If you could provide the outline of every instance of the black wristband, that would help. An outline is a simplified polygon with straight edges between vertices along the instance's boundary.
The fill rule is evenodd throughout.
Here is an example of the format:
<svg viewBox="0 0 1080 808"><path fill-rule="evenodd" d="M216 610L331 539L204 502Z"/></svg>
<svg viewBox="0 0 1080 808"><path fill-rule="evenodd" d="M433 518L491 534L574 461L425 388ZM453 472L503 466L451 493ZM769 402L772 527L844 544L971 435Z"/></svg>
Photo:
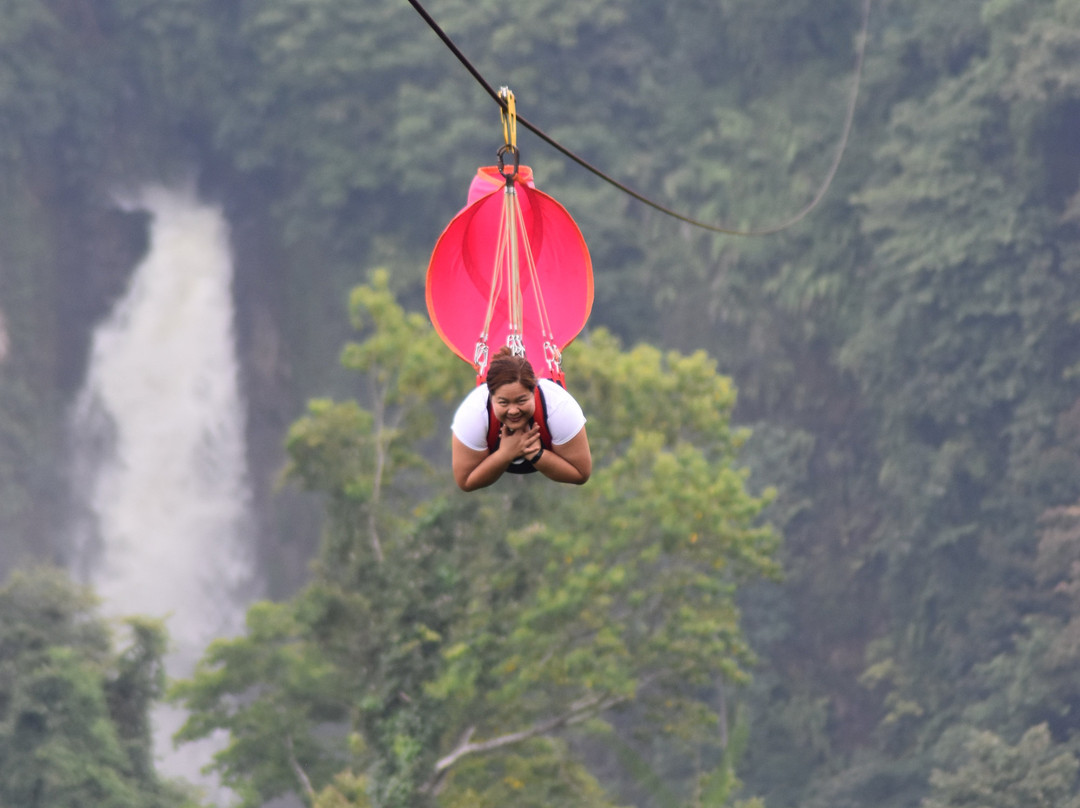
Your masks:
<svg viewBox="0 0 1080 808"><path fill-rule="evenodd" d="M538 452L528 461L532 464L536 464L542 456L545 450L542 445Z"/></svg>

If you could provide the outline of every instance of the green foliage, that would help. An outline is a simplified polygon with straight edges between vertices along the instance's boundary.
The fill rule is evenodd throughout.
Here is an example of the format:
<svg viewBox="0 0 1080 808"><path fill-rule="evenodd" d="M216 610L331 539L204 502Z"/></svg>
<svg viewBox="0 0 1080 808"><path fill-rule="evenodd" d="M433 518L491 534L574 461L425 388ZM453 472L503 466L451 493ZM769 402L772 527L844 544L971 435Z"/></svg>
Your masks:
<svg viewBox="0 0 1080 808"><path fill-rule="evenodd" d="M91 803L104 808L160 808L194 806L177 787L158 781L150 756L149 709L160 693L164 632L161 625L138 619L130 622L131 645L117 656L113 654L107 625L94 614L95 604L89 594L75 587L57 571L39 570L15 574L0 593L0 803L6 805L44 805L75 808Z"/></svg>
<svg viewBox="0 0 1080 808"><path fill-rule="evenodd" d="M150 782L156 778L152 753L150 716L153 705L161 701L165 688L165 673L163 661L167 648L167 640L163 624L155 620L135 617L128 620L129 646L122 651L114 663L114 669L106 686L106 695L109 711L121 743L133 764L136 775L141 779Z"/></svg>
<svg viewBox="0 0 1080 808"><path fill-rule="evenodd" d="M107 50L96 47L93 21L87 19L77 22L45 4L26 4L9 0L0 5L0 13L7 22L0 37L0 47L7 54L18 53L18 58L6 59L0 69L0 129L4 134L0 148L0 161L9 170L25 162L41 163L59 159L61 170L78 171L85 179L95 159L101 160L106 152L108 121L115 112L116 101L111 91L115 88L116 74L110 70Z"/></svg>
<svg viewBox="0 0 1080 808"><path fill-rule="evenodd" d="M379 535L408 516L408 504L418 486L426 482L425 462L418 449L436 426L431 404L439 399L448 400L461 392L452 369L460 361L448 353L423 316L406 313L392 297L386 271L377 271L371 286L356 288L350 300L350 315L354 328L372 333L367 342L347 344L341 356L342 365L363 376L371 408L361 408L357 402L312 401L309 416L293 424L286 441L291 463L285 472L307 490L326 493L331 515L327 549L323 559L328 574L350 581L356 562L355 537L365 533L378 559L382 554Z"/></svg>
<svg viewBox="0 0 1080 808"><path fill-rule="evenodd" d="M1075 750L1078 735L1073 716L1080 697L1073 673L1080 662L1080 578L1080 512L1075 505L1051 510L1041 520L1042 533L1033 565L1033 578L1021 594L1032 607L1015 634L1010 649L977 668L980 697L966 708L965 717L976 726L991 727L1000 735L1017 736L1031 725L1045 724L1052 733L1055 742Z"/></svg>
<svg viewBox="0 0 1080 808"><path fill-rule="evenodd" d="M739 680L755 648L762 660L743 715L752 727L740 776L774 808L912 807L926 790L931 766L957 768L943 749L969 724L1010 739L1045 721L1056 743L1076 743L1076 609L1063 556L1073 529L1061 510L1080 499L1077 359L1080 83L1080 21L1075 0L875 0L856 127L825 203L798 227L770 239L742 240L695 232L623 197L522 133L523 158L583 225L597 269L594 331L568 352L572 391L586 402L598 474L579 492L511 482L463 501L443 490L445 399L463 394L468 374L388 293L419 306L423 260L474 171L500 144L496 108L406 4L318 0L101 0L38 4L7 0L0 35L0 187L4 188L0 305L13 346L0 366L0 527L6 547L50 552L59 428L89 322L68 333L87 263L115 261L96 225L113 187L195 172L235 219L238 249L253 241L283 267L280 277L248 270L240 285L281 298L281 373L299 397L340 389L316 358L339 339L327 308L355 281L355 265L393 265L396 273L359 292L353 310L379 338L348 348L343 359L363 398L315 401L289 433L290 479L325 498L329 518L311 590L258 622L270 649L215 647L208 660L250 656L250 676L230 680L215 698L235 701L236 732L261 740L218 762L262 794L292 787L330 805L401 800L473 723L480 740L542 718L574 695L560 678L593 683L580 697L633 695L620 721L652 731L652 706L675 719L660 748L633 741L646 766L692 795L693 768L709 718L662 676L641 683L623 664L633 654L702 670L706 648ZM798 0L498 4L488 0L431 0L430 10L490 80L514 88L521 113L597 165L660 201L707 220L749 228L782 219L809 199L832 158L848 90L859 3ZM561 747L538 737L519 748L459 759L438 799L507 800L514 791L486 768L537 765L530 792L589 795L574 736ZM754 513L729 462L736 451L753 470L753 489L777 486L769 517L784 533L785 582L746 586L743 579L772 573L772 539L739 529ZM122 690L135 695L117 736L137 767L138 706L157 687L136 643ZM261 676L273 684L243 712L245 687ZM298 723L291 752L275 721ZM255 758L261 741L273 750L263 771ZM755 435L727 427L732 411ZM315 698L325 688L348 694L337 701ZM544 642L566 653L545 661Z"/></svg>
<svg viewBox="0 0 1080 808"><path fill-rule="evenodd" d="M936 724L953 691L936 688L1001 644L1019 617L997 583L1024 572L1035 517L1034 502L1062 503L1077 495L1070 485L1046 487L1032 500L1039 467L1054 441L1052 420L1076 398L1076 387L1062 383L1067 359L1059 347L1071 331L1072 274L1048 240L1056 231L1048 209L1031 205L1034 190L1015 117L1010 116L1006 77L1017 57L1012 38L1003 34L988 59L976 59L956 78L941 82L928 98L899 105L894 114L894 137L878 152L883 163L894 167L893 176L859 197L866 207L862 227L875 238L880 270L869 285L864 321L840 355L860 378L867 400L875 402L882 422L880 483L893 502L879 532L879 547L888 560L887 588L902 614L882 656L870 661L895 668L885 720L895 727Z"/></svg>
<svg viewBox="0 0 1080 808"><path fill-rule="evenodd" d="M214 644L192 680L177 685L176 694L191 712L184 740L225 728L233 739L214 764L250 806L291 789L328 804L364 804L359 794L379 808L504 803L593 807L615 804L563 737L577 724L606 721L614 708L636 705L636 726L674 754L695 754L717 746L717 682L742 683L753 656L742 635L734 597L740 582L777 575L775 533L758 524L766 499L750 496L735 463L740 438L729 430L734 391L704 355L682 356L641 347L625 354L612 337L600 331L567 358L571 386L589 414L597 472L582 490L508 478L493 489L465 497L453 489L449 468L426 468L415 449L435 425L431 406L450 393L460 395L467 368L438 343L425 319L405 313L388 292L386 276L378 273L372 285L354 291L351 318L366 338L345 348L343 364L366 375L369 409L357 403L318 402L290 433L291 477L325 496L330 508L326 542L311 585L288 604L253 607L247 637ZM701 787L726 799L732 780L717 776ZM701 762L678 777L696 782L718 764ZM433 495L416 497L422 481Z"/></svg>
<svg viewBox="0 0 1080 808"><path fill-rule="evenodd" d="M175 684L174 696L185 701L191 716L177 737L179 741L202 737L219 728L229 730L234 741L215 757L215 767L221 772L223 784L235 792L245 807L262 805L260 794L276 794L298 787L295 772L309 770L315 778L328 779L340 765L329 744L320 741L315 731L321 723L338 719L346 709L341 692L341 676L304 642L302 627L292 607L261 603L249 609L244 638L214 641L190 682Z"/></svg>
<svg viewBox="0 0 1080 808"><path fill-rule="evenodd" d="M965 747L970 759L953 771L935 770L931 778L933 795L922 801L923 808L1075 808L1080 805L1080 797L1076 796L1074 784L1079 763L1071 752L1054 748L1047 726L1039 725L1027 731L1016 746L1010 746L992 732L975 733Z"/></svg>
<svg viewBox="0 0 1080 808"><path fill-rule="evenodd" d="M497 808L508 804L524 808L543 808L554 805L571 805L583 808L616 808L598 782L566 748L564 743L534 740L522 744L519 748L479 759L465 760L455 772L452 786L440 804L448 808Z"/></svg>
<svg viewBox="0 0 1080 808"><path fill-rule="evenodd" d="M325 787L314 800L311 808L370 808L371 803L367 796L368 786L367 777L354 775L347 771L337 775L331 784Z"/></svg>

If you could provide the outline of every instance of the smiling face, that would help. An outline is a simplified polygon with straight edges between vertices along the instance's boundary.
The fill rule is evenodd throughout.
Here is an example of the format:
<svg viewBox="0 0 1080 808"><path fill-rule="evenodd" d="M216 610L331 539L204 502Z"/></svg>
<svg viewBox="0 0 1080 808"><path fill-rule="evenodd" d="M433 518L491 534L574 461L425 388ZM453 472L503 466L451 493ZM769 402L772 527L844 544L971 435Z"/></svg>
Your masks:
<svg viewBox="0 0 1080 808"><path fill-rule="evenodd" d="M492 410L498 421L513 430L517 430L527 425L532 418L535 410L534 394L518 381L498 386L491 394Z"/></svg>

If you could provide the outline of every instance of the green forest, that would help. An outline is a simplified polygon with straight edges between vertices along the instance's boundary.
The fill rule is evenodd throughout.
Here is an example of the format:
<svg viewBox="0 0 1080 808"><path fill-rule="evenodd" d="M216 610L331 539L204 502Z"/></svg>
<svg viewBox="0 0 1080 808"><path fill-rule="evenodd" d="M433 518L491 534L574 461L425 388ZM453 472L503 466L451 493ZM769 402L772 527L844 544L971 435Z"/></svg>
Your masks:
<svg viewBox="0 0 1080 808"><path fill-rule="evenodd" d="M449 470L449 420L475 375L438 340L424 309L424 273L435 241L503 140L497 105L405 0L0 0L0 806L35 808L209 808L211 796L157 771L150 747L152 708L163 700L188 712L177 743L225 737L211 767L241 807L356 808L1077 808L1080 804L1080 71L1080 5L1073 0L873 0L865 34L860 0L431 0L423 5L489 83L513 89L520 114L584 160L661 205L728 230L766 230L800 212L831 179L821 203L795 224L760 237L718 233L667 216L606 183L528 131L518 131L522 161L576 219L592 252L596 299L588 327L565 353L566 382L588 415L594 474L582 488L516 478L464 495ZM89 340L148 248L148 217L115 201L126 189L189 182L229 220L248 447L259 525L254 559L265 594L247 609L245 633L211 643L190 678L166 677L167 626L159 614L106 619L95 591L70 575L67 413L85 375ZM844 137L846 108L857 90L850 136Z"/></svg>

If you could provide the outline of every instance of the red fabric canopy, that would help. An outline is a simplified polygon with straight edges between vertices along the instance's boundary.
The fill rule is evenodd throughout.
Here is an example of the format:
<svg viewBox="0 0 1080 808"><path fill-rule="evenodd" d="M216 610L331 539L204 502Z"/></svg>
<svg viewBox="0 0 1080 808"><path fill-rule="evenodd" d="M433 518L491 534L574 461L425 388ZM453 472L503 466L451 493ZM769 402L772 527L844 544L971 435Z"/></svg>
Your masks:
<svg viewBox="0 0 1080 808"><path fill-rule="evenodd" d="M591 259L584 238L574 221L560 203L535 188L530 168L521 165L514 187L522 214L518 237L523 339L526 355L539 376L552 377L545 359L541 312L529 270L526 243L531 249L542 300L556 349L564 349L584 327L592 308L594 294ZM496 264L506 183L497 166L480 167L469 189L468 204L451 220L436 244L427 270L426 297L429 314L439 336L459 356L472 365L476 345L484 326ZM492 357L510 334L509 285L505 278L496 298L487 341Z"/></svg>

